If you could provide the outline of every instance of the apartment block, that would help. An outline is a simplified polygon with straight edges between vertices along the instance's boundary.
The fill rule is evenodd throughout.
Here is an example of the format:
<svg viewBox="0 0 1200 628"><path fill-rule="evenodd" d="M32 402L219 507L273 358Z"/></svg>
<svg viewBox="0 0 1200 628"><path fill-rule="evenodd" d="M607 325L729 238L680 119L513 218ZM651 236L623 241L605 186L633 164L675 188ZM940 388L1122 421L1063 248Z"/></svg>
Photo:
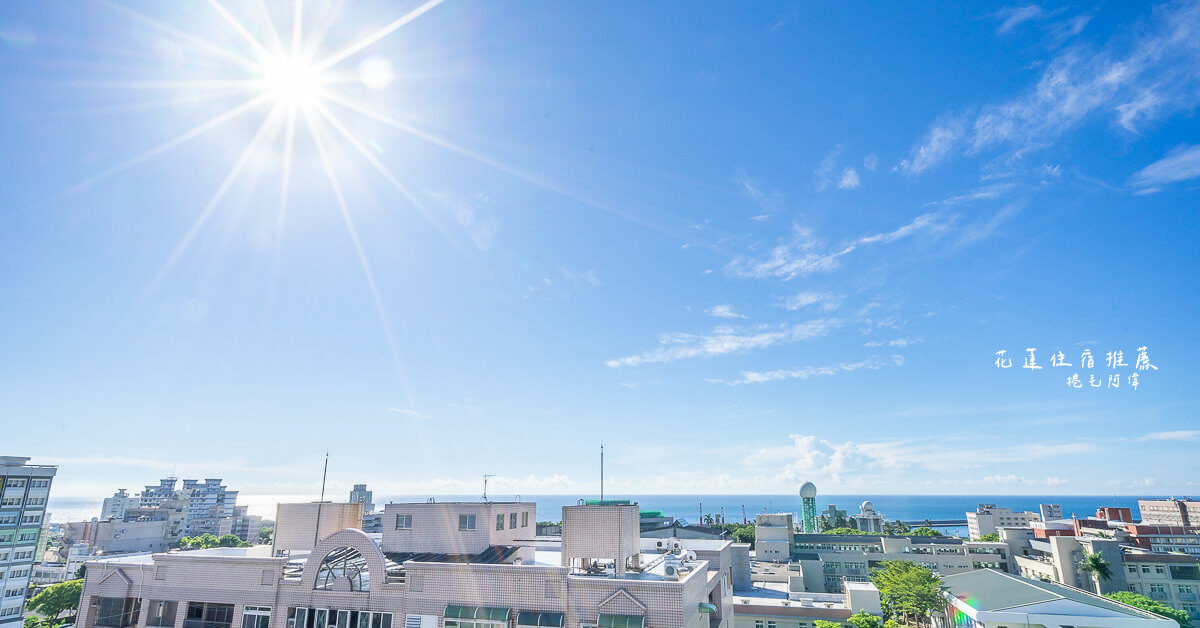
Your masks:
<svg viewBox="0 0 1200 628"><path fill-rule="evenodd" d="M104 498L100 515L100 519L107 519L111 518L124 519L126 510L128 508L136 507L140 505L140 498L136 496L128 494L125 488L120 489L111 497Z"/></svg>
<svg viewBox="0 0 1200 628"><path fill-rule="evenodd" d="M21 624L25 601L33 566L41 559L35 555L42 529L50 487L57 470L54 466L29 464L29 457L0 456L0 626L17 626Z"/></svg>
<svg viewBox="0 0 1200 628"><path fill-rule="evenodd" d="M1042 520L1040 513L1028 512L1015 512L1008 508L999 507L994 504L980 504L975 512L967 512L966 517L970 540L978 540L984 535L997 533L998 529L1002 527L1029 527L1031 522Z"/></svg>
<svg viewBox="0 0 1200 628"><path fill-rule="evenodd" d="M942 576L977 569L991 568L1007 571L1009 567L1009 548L1004 542L965 541L955 537L807 534L793 534L788 577L790 590L813 592L840 593L845 591L845 584L857 582L868 582L871 569L888 560L908 560L925 566Z"/></svg>
<svg viewBox="0 0 1200 628"><path fill-rule="evenodd" d="M1171 554L1128 552L1123 555L1124 571L1123 576L1128 590L1154 599L1174 608L1186 611L1194 621L1200 618L1200 569L1196 556Z"/></svg>
<svg viewBox="0 0 1200 628"><path fill-rule="evenodd" d="M794 521L792 513L777 513L771 514L763 513L755 516L755 556L758 561L765 561L786 562L790 559L792 546L792 537L794 530Z"/></svg>
<svg viewBox="0 0 1200 628"><path fill-rule="evenodd" d="M322 535L327 515L361 517L361 504L323 504L318 528L314 504L280 505L277 529L286 533L283 545L184 551L89 561L77 624L81 628L233 628L425 628L732 628L732 542L638 538L637 505L603 504L563 507L563 539L534 539L536 505L524 502L388 504L384 510L383 533L375 538L350 526ZM315 544L291 542L314 535L320 538Z"/></svg>
<svg viewBox="0 0 1200 628"><path fill-rule="evenodd" d="M1149 523L1180 526L1200 526L1200 501L1188 498L1182 499L1171 498L1164 500L1157 500L1139 499L1138 504L1142 523Z"/></svg>

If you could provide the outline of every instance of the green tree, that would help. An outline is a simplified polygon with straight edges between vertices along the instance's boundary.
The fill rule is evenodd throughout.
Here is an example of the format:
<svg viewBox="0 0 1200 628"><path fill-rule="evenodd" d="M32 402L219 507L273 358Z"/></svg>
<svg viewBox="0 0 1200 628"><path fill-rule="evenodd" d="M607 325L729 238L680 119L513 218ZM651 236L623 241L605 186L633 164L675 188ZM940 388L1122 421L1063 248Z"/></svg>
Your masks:
<svg viewBox="0 0 1200 628"><path fill-rule="evenodd" d="M909 532L910 526L902 521L896 521L894 524L894 529L896 534L905 534Z"/></svg>
<svg viewBox="0 0 1200 628"><path fill-rule="evenodd" d="M854 528L844 527L840 527L836 528L832 528L822 533L825 534L831 534L854 535L864 535L865 533Z"/></svg>
<svg viewBox="0 0 1200 628"><path fill-rule="evenodd" d="M912 536L935 537L945 536L941 532L931 528L922 526L911 530L907 533Z"/></svg>
<svg viewBox="0 0 1200 628"><path fill-rule="evenodd" d="M879 567L872 570L871 580L879 590L885 616L902 618L906 623L913 620L920 621L927 619L932 613L943 611L947 605L941 579L928 568L910 561L894 560L882 562Z"/></svg>
<svg viewBox="0 0 1200 628"><path fill-rule="evenodd" d="M258 544L271 544L273 541L274 527L270 526L264 526L259 528L258 539Z"/></svg>
<svg viewBox="0 0 1200 628"><path fill-rule="evenodd" d="M817 524L818 532L824 533L828 530L833 527L832 523L827 515L822 514L818 517Z"/></svg>
<svg viewBox="0 0 1200 628"><path fill-rule="evenodd" d="M882 628L883 624L881 618L874 615L869 614L864 610L860 610L859 612L850 616L847 621L856 628Z"/></svg>
<svg viewBox="0 0 1200 628"><path fill-rule="evenodd" d="M994 532L982 535L979 540L987 542L999 542L1000 540L999 534Z"/></svg>
<svg viewBox="0 0 1200 628"><path fill-rule="evenodd" d="M815 620L814 624L815 628L841 628L841 624L837 622L830 621L824 620Z"/></svg>
<svg viewBox="0 0 1200 628"><path fill-rule="evenodd" d="M25 618L24 623L24 628L43 628L44 625L42 620L35 616L30 616Z"/></svg>
<svg viewBox="0 0 1200 628"><path fill-rule="evenodd" d="M1174 620L1183 628L1191 628L1190 618L1187 612L1173 608L1143 595L1126 591L1117 591L1106 596L1110 599Z"/></svg>
<svg viewBox="0 0 1200 628"><path fill-rule="evenodd" d="M26 606L27 609L35 612L44 617L51 624L66 612L76 610L79 605L83 582L82 578L54 584L49 586L30 599Z"/></svg>
<svg viewBox="0 0 1200 628"><path fill-rule="evenodd" d="M1101 594L1101 585L1103 581L1108 581L1112 579L1113 574L1110 563L1099 553L1094 553L1084 550L1083 557L1079 564L1079 569L1091 576L1096 588L1096 594Z"/></svg>
<svg viewBox="0 0 1200 628"><path fill-rule="evenodd" d="M903 625L894 619L889 618L885 620L883 624L884 628L903 628Z"/></svg>
<svg viewBox="0 0 1200 628"><path fill-rule="evenodd" d="M179 548L188 550L214 548L217 547L247 547L252 544L243 541L235 535L230 534L219 537L211 534L205 534L200 536L184 537L179 540L177 544Z"/></svg>

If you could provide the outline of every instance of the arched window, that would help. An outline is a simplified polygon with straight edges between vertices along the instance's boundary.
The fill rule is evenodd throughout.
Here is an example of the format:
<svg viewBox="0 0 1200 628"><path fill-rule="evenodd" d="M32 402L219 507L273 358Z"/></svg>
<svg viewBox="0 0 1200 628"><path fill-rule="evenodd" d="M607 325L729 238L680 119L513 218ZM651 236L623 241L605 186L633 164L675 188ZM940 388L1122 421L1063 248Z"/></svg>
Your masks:
<svg viewBox="0 0 1200 628"><path fill-rule="evenodd" d="M314 590L338 590L336 583L344 579L349 580L349 591L369 591L370 578L367 562L358 550L350 547L339 547L328 553L323 560L317 574Z"/></svg>

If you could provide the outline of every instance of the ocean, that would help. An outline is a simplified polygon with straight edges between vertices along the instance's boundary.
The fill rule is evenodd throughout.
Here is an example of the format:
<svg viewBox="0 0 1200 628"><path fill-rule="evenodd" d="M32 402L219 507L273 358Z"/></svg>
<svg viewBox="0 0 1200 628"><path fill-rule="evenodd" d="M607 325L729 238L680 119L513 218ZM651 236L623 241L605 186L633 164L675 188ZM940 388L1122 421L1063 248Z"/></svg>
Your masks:
<svg viewBox="0 0 1200 628"><path fill-rule="evenodd" d="M920 521L924 519L939 520L962 519L979 504L993 504L1019 511L1036 511L1041 503L1061 504L1064 517L1094 515L1097 507L1129 507L1138 519L1137 496L994 495L817 495L818 512L833 504L851 514L858 513L861 502L870 500L876 510L890 520ZM752 522L755 514L765 512L800 512L799 495L607 495L608 498L634 500L645 510L658 510L669 516L695 523L700 520L701 507L705 514L724 515L727 522L742 522L743 508L747 519ZM48 505L51 522L88 520L99 515L101 500L52 496ZM522 495L492 494L489 499L500 501L519 499L537 502L537 521L557 521L561 519L561 506L577 504L579 497L564 495ZM311 501L312 496L266 495L242 495L238 504L248 505L250 513L270 518L275 516L275 504L281 501ZM479 496L449 495L376 495L376 503L379 507L389 502L423 502L432 497L438 501L477 501ZM965 525L941 528L944 533L966 536ZM1162 497L1140 496L1157 500Z"/></svg>

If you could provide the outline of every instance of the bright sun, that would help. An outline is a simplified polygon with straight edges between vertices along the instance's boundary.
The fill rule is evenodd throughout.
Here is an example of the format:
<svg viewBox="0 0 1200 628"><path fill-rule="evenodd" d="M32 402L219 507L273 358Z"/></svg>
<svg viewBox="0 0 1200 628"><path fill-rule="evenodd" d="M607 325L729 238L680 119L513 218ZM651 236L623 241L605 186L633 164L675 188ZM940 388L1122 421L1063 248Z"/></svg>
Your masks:
<svg viewBox="0 0 1200 628"><path fill-rule="evenodd" d="M321 74L316 65L304 59L283 55L277 55L268 58L262 63L264 88L273 99L284 105L305 108L310 107L316 103L319 97L323 80Z"/></svg>

